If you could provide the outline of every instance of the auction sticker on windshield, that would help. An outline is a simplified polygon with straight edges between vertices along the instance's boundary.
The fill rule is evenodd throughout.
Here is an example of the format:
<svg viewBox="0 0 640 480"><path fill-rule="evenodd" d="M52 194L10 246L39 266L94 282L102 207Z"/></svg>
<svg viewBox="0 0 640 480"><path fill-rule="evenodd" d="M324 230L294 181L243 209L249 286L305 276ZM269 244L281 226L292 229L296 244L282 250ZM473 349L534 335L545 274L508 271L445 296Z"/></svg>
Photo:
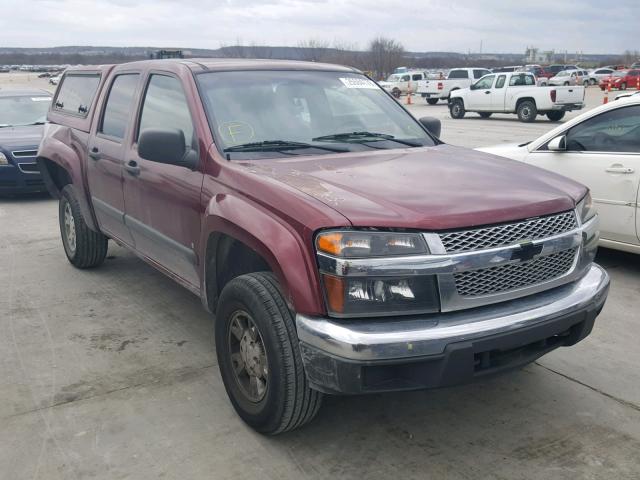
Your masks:
<svg viewBox="0 0 640 480"><path fill-rule="evenodd" d="M344 78L340 78L340 80L347 88L351 88L378 89L378 87L372 80L365 78L361 78L348 77Z"/></svg>
<svg viewBox="0 0 640 480"><path fill-rule="evenodd" d="M50 101L51 99L51 97L31 97L31 101L35 102L44 101Z"/></svg>

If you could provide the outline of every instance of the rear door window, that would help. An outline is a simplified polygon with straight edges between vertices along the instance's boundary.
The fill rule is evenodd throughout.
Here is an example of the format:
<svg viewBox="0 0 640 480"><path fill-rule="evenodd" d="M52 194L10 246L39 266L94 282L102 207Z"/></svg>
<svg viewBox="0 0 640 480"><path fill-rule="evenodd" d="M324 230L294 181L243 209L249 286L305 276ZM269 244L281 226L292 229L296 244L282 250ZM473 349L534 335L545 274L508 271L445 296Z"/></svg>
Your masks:
<svg viewBox="0 0 640 480"><path fill-rule="evenodd" d="M413 74L412 76L412 80L415 81L417 81L422 80L423 76L422 74Z"/></svg>
<svg viewBox="0 0 640 480"><path fill-rule="evenodd" d="M100 82L100 74L66 74L63 79L58 91L53 108L55 110L60 112L79 116L86 117Z"/></svg>
<svg viewBox="0 0 640 480"><path fill-rule="evenodd" d="M506 77L505 75L499 75L498 77L494 88L498 89L503 88L505 83Z"/></svg>
<svg viewBox="0 0 640 480"><path fill-rule="evenodd" d="M102 121L99 130L100 133L118 139L124 139L129 123L130 118L133 112L133 105L139 78L139 74L121 74L116 76L112 84L104 110Z"/></svg>
<svg viewBox="0 0 640 480"><path fill-rule="evenodd" d="M451 79L464 79L469 78L468 76L468 72L465 70L453 70L449 73L448 78Z"/></svg>

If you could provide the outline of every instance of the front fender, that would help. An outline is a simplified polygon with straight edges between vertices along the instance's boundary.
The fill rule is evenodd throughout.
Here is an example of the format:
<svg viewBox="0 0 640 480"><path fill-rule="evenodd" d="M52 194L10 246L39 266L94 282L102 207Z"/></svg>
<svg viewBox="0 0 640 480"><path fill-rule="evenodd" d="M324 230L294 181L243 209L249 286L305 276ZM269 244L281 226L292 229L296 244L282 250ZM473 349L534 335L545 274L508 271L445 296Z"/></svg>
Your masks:
<svg viewBox="0 0 640 480"><path fill-rule="evenodd" d="M324 313L324 306L313 254L305 245L311 245L312 232L302 227L299 231L259 205L230 193L213 195L206 208L200 244L206 253L209 236L216 234L225 234L240 241L259 254L267 263L278 279L290 308L299 313L318 314ZM203 298L206 304L206 261L203 261L201 274ZM201 258L205 259L207 254L203 254Z"/></svg>
<svg viewBox="0 0 640 480"><path fill-rule="evenodd" d="M54 124L46 124L44 134L38 152L39 163L50 161L66 171L75 191L83 217L88 227L93 230L98 230L97 224L91 204L87 184L83 150L87 140L88 134L81 132L77 134L70 128ZM57 187L53 182L47 170L43 175L51 194L55 197L59 197L59 192Z"/></svg>

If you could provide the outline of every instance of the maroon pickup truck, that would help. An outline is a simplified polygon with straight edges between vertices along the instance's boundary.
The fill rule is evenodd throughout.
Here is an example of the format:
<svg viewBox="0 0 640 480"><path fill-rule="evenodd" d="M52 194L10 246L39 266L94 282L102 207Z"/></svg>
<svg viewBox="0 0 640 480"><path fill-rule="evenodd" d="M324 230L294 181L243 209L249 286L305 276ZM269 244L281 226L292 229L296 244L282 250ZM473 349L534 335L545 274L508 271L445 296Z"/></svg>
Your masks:
<svg viewBox="0 0 640 480"><path fill-rule="evenodd" d="M274 434L301 426L317 414L323 393L351 394L436 387L469 381L525 364L558 347L573 345L588 335L605 301L610 283L605 271L593 263L598 237L597 218L587 188L566 178L524 164L445 144L439 140L439 121L414 118L375 82L352 68L314 63L220 59L198 60L153 60L119 65L68 69L57 88L37 158L49 191L58 198L62 242L69 261L78 268L96 267L104 261L109 239L123 245L197 295L215 316L216 351L222 378L236 412L257 431Z"/></svg>

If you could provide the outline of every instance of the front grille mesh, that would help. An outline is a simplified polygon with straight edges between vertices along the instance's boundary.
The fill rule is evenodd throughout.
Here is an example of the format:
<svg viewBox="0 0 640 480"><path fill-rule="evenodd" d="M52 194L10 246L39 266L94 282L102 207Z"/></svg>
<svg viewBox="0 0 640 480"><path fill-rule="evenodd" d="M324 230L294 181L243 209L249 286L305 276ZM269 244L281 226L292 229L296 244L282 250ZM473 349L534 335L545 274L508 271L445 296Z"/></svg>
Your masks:
<svg viewBox="0 0 640 480"><path fill-rule="evenodd" d="M470 297L495 294L529 286L552 280L569 272L573 264L577 249L575 248L520 263L511 263L479 270L461 272L454 274L455 282L457 291L460 296Z"/></svg>
<svg viewBox="0 0 640 480"><path fill-rule="evenodd" d="M452 253L497 247L511 244L523 240L534 240L544 238L569 231L577 227L575 213L571 211L555 215L537 218L520 222L462 231L451 232L439 234L447 253Z"/></svg>

